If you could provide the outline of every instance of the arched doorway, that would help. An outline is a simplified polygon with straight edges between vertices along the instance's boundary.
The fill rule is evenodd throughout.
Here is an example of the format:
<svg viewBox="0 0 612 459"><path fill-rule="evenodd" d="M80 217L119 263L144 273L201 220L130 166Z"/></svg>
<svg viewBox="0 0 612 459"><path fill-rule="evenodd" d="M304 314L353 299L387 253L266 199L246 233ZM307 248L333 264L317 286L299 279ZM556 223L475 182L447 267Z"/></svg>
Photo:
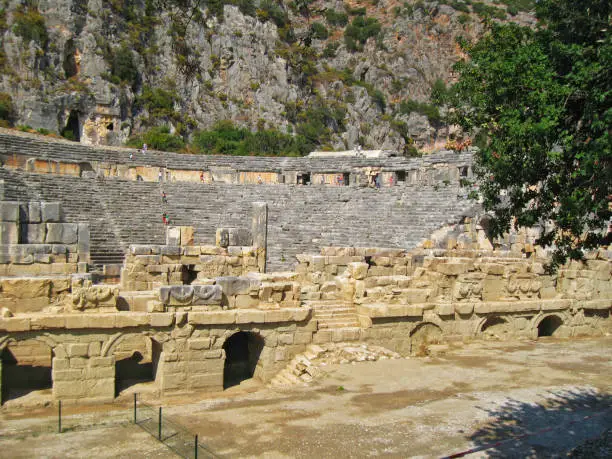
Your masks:
<svg viewBox="0 0 612 459"><path fill-rule="evenodd" d="M258 334L250 332L237 332L224 342L223 348L226 354L224 366L224 378L223 385L224 389L237 385L244 381L253 377L259 358L264 346L264 339Z"/></svg>
<svg viewBox="0 0 612 459"><path fill-rule="evenodd" d="M509 323L503 318L498 316L491 316L493 317L488 317L482 325L481 330L481 337L488 339L500 339L508 335L511 331L511 327Z"/></svg>
<svg viewBox="0 0 612 459"><path fill-rule="evenodd" d="M122 392L130 388L136 390L133 386L139 385L138 390L143 391L147 389L146 384L154 389L154 383L156 379L157 367L161 351L161 345L156 341L147 336L141 335L133 335L125 338L117 345L113 352L115 359L115 393L117 396Z"/></svg>
<svg viewBox="0 0 612 459"><path fill-rule="evenodd" d="M423 323L416 327L411 334L411 354L416 355L426 355L429 353L428 346L430 344L437 344L441 342L442 338L442 331L437 325L430 323Z"/></svg>
<svg viewBox="0 0 612 459"><path fill-rule="evenodd" d="M12 341L1 351L0 356L2 363L1 389L2 394L1 402L22 397L34 392L38 392L42 395L51 395L52 383L52 350L46 343L33 339L19 341Z"/></svg>
<svg viewBox="0 0 612 459"><path fill-rule="evenodd" d="M551 315L543 319L538 325L538 337L556 336L558 330L563 324L562 319L555 315Z"/></svg>

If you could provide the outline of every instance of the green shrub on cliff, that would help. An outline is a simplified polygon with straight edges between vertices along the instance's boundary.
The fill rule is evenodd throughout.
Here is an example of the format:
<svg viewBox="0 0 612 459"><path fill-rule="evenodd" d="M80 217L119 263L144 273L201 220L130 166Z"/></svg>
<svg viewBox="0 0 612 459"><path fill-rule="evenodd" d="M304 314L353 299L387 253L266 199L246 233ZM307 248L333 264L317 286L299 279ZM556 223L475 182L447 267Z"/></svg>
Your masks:
<svg viewBox="0 0 612 459"><path fill-rule="evenodd" d="M128 84L133 87L135 86L138 81L139 77L138 69L134 61L132 50L124 45L116 51L112 59L111 66L111 70L112 76L119 80L119 82L123 82Z"/></svg>
<svg viewBox="0 0 612 459"><path fill-rule="evenodd" d="M9 94L0 91L0 125L6 126L10 126L13 124L16 111L13 103L12 98Z"/></svg>
<svg viewBox="0 0 612 459"><path fill-rule="evenodd" d="M305 140L302 136L292 136L273 129L263 129L253 132L246 128L237 126L228 120L218 122L211 130L197 132L194 136L192 145L197 152L209 154L246 155L287 156L298 156L308 153Z"/></svg>
<svg viewBox="0 0 612 459"><path fill-rule="evenodd" d="M141 135L132 137L127 143L128 146L140 148L145 142L150 148L165 151L179 151L185 148L185 143L182 137L170 133L170 128L167 126L158 126L150 129Z"/></svg>
<svg viewBox="0 0 612 459"><path fill-rule="evenodd" d="M359 15L353 20L350 25L346 27L344 37L348 49L352 51L359 51L363 50L363 47L369 38L377 36L380 32L382 27L377 18L363 16Z"/></svg>
<svg viewBox="0 0 612 459"><path fill-rule="evenodd" d="M36 42L43 50L47 46L49 39L44 18L37 8L34 6L23 6L18 7L13 14L13 30L15 34L21 37L28 43L32 41Z"/></svg>

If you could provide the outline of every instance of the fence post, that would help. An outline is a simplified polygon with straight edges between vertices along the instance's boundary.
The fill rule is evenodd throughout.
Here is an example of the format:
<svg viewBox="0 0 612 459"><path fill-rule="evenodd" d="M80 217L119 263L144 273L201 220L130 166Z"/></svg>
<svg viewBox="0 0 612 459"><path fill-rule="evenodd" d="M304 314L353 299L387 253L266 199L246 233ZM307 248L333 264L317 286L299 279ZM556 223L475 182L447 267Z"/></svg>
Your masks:
<svg viewBox="0 0 612 459"><path fill-rule="evenodd" d="M133 414L134 424L137 424L137 395L138 394L134 393L133 408Z"/></svg>
<svg viewBox="0 0 612 459"><path fill-rule="evenodd" d="M158 434L158 440L161 441L162 435L162 407L159 407Z"/></svg>
<svg viewBox="0 0 612 459"><path fill-rule="evenodd" d="M58 433L62 433L62 425L61 421L62 411L62 402L63 401L59 400L58 405Z"/></svg>
<svg viewBox="0 0 612 459"><path fill-rule="evenodd" d="M198 459L198 436L196 433L195 438L195 442L194 459Z"/></svg>

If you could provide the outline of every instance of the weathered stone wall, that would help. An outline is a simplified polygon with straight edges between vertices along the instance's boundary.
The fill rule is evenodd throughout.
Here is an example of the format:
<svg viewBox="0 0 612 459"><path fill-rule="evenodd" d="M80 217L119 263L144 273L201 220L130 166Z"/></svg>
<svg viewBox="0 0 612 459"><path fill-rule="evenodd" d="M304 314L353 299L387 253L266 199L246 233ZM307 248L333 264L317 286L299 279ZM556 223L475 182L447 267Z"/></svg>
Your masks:
<svg viewBox="0 0 612 459"><path fill-rule="evenodd" d="M266 381L283 368L292 357L305 350L316 330L316 322L309 320L309 310L304 308L263 311L224 311L216 313L162 313L98 314L78 315L64 314L30 317L26 320L14 318L0 320L0 329L11 334L0 337L0 351L9 344L26 340L39 340L53 353L52 372L54 398L65 400L108 400L115 397L116 362L136 351L142 352L141 342L145 337L160 346L161 351L156 357L155 383L161 394L199 390L219 390L223 388L223 376L225 353L223 346L228 338L239 331L254 333L264 339L264 345L254 376Z"/></svg>
<svg viewBox="0 0 612 459"><path fill-rule="evenodd" d="M556 316L559 327L554 329L555 336L579 336L605 333L611 329L610 312L612 302L611 263L605 251L594 252L585 263L571 262L553 276L546 273L543 259L527 258L520 252L449 251L423 249L411 252L389 249L331 248L323 249L321 256L302 255L297 270L302 281L302 299L305 303L330 302L350 303L355 306L361 328L360 339L380 343L400 353L415 352L422 341L479 336L511 336L536 337L543 332L541 324L547 317Z"/></svg>
<svg viewBox="0 0 612 459"><path fill-rule="evenodd" d="M129 253L126 257L121 282L122 288L126 290L151 290L167 285L183 285L187 270L197 275L193 282L204 282L208 279L223 276L239 276L258 271L258 250L252 246L246 247L231 246L226 248L215 246L169 246L142 245L131 247Z"/></svg>

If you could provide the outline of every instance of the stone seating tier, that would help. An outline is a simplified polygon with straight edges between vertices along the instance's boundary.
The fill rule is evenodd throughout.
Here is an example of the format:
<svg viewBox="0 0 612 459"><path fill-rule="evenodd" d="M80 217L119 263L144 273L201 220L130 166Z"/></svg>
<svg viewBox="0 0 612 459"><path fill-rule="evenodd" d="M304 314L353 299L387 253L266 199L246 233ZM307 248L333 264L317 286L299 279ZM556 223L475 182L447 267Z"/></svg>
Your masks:
<svg viewBox="0 0 612 459"><path fill-rule="evenodd" d="M0 128L0 155L6 157L16 154L25 157L80 163L85 162L95 163L104 162L112 164L127 164L138 166L164 167L173 169L196 170L222 169L226 168L243 171L282 171L339 172L349 172L359 168L384 166L384 170L412 170L444 163L448 163L460 165L471 164L471 154L459 154L449 151L442 152L420 158L393 157L389 158L341 157L326 158L312 157L250 157L232 156L190 155L150 150L143 154L132 148L89 146L63 140L46 138L39 136ZM133 154L133 160L129 159L130 150Z"/></svg>
<svg viewBox="0 0 612 459"><path fill-rule="evenodd" d="M163 244L165 240L165 226L162 221L162 213L166 212L173 225L195 226L195 243L214 244L215 230L220 227L249 227L252 201L268 202L268 270L285 270L295 264L295 255L299 253L315 253L325 246L380 247L412 248L438 228L473 213L474 204L466 199L463 190L454 186L416 187L389 187L381 189L338 187L282 185L269 186L253 185L204 184L184 182L163 184L117 180L105 180L40 174L0 169L0 179L4 179L5 199L25 201L32 200L61 202L66 222L89 222L91 229L91 259L94 264L120 263L129 244ZM167 193L167 203L161 203L161 189Z"/></svg>

